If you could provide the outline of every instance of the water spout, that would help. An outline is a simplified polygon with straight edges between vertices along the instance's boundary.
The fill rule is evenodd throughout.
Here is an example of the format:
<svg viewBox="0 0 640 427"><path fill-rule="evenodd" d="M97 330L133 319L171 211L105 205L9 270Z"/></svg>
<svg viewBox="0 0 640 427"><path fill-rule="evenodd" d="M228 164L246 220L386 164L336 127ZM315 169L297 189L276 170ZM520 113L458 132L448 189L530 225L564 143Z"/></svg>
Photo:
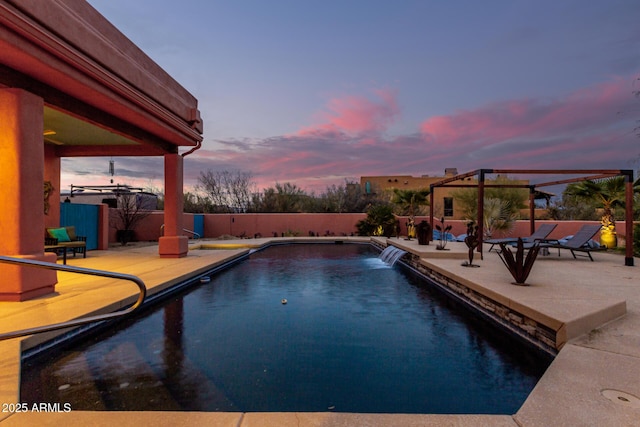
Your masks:
<svg viewBox="0 0 640 427"><path fill-rule="evenodd" d="M391 266L393 266L398 260L404 256L407 252L399 248L392 246L388 246L380 253L379 257L382 261Z"/></svg>

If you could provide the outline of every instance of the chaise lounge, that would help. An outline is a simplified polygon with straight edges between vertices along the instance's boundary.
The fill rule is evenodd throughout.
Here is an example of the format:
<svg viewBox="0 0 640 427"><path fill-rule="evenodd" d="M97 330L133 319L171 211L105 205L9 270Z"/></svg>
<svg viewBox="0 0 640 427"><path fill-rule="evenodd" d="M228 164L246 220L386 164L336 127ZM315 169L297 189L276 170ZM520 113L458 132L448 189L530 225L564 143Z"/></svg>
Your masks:
<svg viewBox="0 0 640 427"><path fill-rule="evenodd" d="M523 237L522 239L524 243L532 243L536 241L540 241L546 239L552 231L556 228L557 224L542 224L534 233L527 237ZM490 239L483 242L491 245L488 252L492 250L495 245L499 245L501 243L513 243L517 242L518 238L514 237L510 238Z"/></svg>
<svg viewBox="0 0 640 427"><path fill-rule="evenodd" d="M591 251L599 251L606 250L606 247L601 246L593 247L588 243L601 229L601 225L592 224L588 224L582 226L572 237L564 242L557 240L542 240L539 245L540 248L558 248L558 256L560 256L560 249L564 249L569 250L575 259L577 259L576 252L587 253L580 256L589 257L590 261L595 261L591 255ZM528 246L531 247L533 243L529 243ZM528 248L526 244L524 248Z"/></svg>

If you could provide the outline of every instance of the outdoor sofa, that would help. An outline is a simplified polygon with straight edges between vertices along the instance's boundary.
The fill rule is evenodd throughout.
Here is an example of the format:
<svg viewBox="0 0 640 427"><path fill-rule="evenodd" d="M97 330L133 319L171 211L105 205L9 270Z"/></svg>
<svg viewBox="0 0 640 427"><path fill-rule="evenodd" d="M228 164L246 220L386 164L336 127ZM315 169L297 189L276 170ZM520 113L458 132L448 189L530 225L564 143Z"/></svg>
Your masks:
<svg viewBox="0 0 640 427"><path fill-rule="evenodd" d="M82 254L85 259L86 257L86 236L78 236L76 233L75 226L64 226L66 227L50 228L46 228L45 243L45 252L54 252L58 254L62 253L63 257L63 262L66 264L67 251L71 251L75 257L78 254Z"/></svg>

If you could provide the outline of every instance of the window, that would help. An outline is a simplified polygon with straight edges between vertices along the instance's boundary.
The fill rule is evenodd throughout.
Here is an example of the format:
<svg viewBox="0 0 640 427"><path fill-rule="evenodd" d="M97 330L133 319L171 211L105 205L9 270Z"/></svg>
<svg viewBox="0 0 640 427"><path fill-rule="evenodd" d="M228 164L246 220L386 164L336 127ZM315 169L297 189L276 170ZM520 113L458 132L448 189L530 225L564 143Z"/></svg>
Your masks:
<svg viewBox="0 0 640 427"><path fill-rule="evenodd" d="M453 198L451 197L445 197L444 200L444 216L447 217L452 217L454 213L453 206Z"/></svg>

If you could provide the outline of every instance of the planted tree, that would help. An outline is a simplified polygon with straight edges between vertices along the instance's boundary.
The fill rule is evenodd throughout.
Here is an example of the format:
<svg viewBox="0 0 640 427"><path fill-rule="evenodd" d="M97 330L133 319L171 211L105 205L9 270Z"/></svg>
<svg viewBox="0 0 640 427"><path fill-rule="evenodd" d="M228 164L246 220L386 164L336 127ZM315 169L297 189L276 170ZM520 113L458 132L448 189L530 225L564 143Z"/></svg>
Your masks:
<svg viewBox="0 0 640 427"><path fill-rule="evenodd" d="M367 217L363 220L359 221L356 225L358 231L358 235L365 236L381 236L383 235L389 237L393 235L396 230L396 220L392 206L385 204L378 204L370 207L367 213Z"/></svg>
<svg viewBox="0 0 640 427"><path fill-rule="evenodd" d="M511 208L508 200L496 198L486 198L484 203L483 218L484 239L490 239L496 231L510 231L514 223L518 216Z"/></svg>
<svg viewBox="0 0 640 427"><path fill-rule="evenodd" d="M254 208L256 212L276 212L280 213L289 212L305 212L309 202L310 196L302 189L295 184L287 182L283 184L276 183L275 187L271 187L263 190L262 194L258 195L254 195L253 202Z"/></svg>
<svg viewBox="0 0 640 427"><path fill-rule="evenodd" d="M325 191L318 197L319 201L320 212L335 212L339 213L348 212L364 212L369 201L358 183L352 182L345 180L343 185L336 186L335 184L327 187Z"/></svg>
<svg viewBox="0 0 640 427"><path fill-rule="evenodd" d="M198 179L199 184L195 188L205 195L211 202L216 212L222 213L227 212L248 212L252 200L252 196L255 192L255 184L252 179L252 174L248 172L222 170L224 171L215 171L209 170L205 172L200 172Z"/></svg>
<svg viewBox="0 0 640 427"><path fill-rule="evenodd" d="M507 231L511 229L515 221L519 216L519 210L526 207L526 202L528 199L528 190L520 188L513 188L487 187L484 192L483 229L484 229L483 238L486 239L491 238L496 231ZM452 194L457 204L463 213L464 218L471 221L477 219L478 205L478 192L477 188L470 188L455 190ZM506 177L499 177L489 182L492 184L512 184L516 182Z"/></svg>
<svg viewBox="0 0 640 427"><path fill-rule="evenodd" d="M588 180L577 183L569 184L562 195L573 196L585 200L592 201L596 201L599 207L603 209L600 221L602 226L600 237L600 241L609 248L617 247L615 209L618 207L624 207L626 197L625 180L625 176L619 176L598 180ZM640 179L634 183L634 192L640 192Z"/></svg>
<svg viewBox="0 0 640 427"><path fill-rule="evenodd" d="M402 210L400 214L405 214L409 216L407 227L408 238L415 237L416 233L415 224L416 209L417 211L421 205L428 205L428 196L431 190L425 189L414 190L408 189L398 189L394 188L392 202L400 206Z"/></svg>
<svg viewBox="0 0 640 427"><path fill-rule="evenodd" d="M146 218L150 215L153 207L147 205L142 197L138 194L130 192L120 192L116 193L117 207L114 211L114 215L110 217L112 226L116 229L116 235L118 240L123 246L130 242L135 240L135 230L142 222Z"/></svg>

